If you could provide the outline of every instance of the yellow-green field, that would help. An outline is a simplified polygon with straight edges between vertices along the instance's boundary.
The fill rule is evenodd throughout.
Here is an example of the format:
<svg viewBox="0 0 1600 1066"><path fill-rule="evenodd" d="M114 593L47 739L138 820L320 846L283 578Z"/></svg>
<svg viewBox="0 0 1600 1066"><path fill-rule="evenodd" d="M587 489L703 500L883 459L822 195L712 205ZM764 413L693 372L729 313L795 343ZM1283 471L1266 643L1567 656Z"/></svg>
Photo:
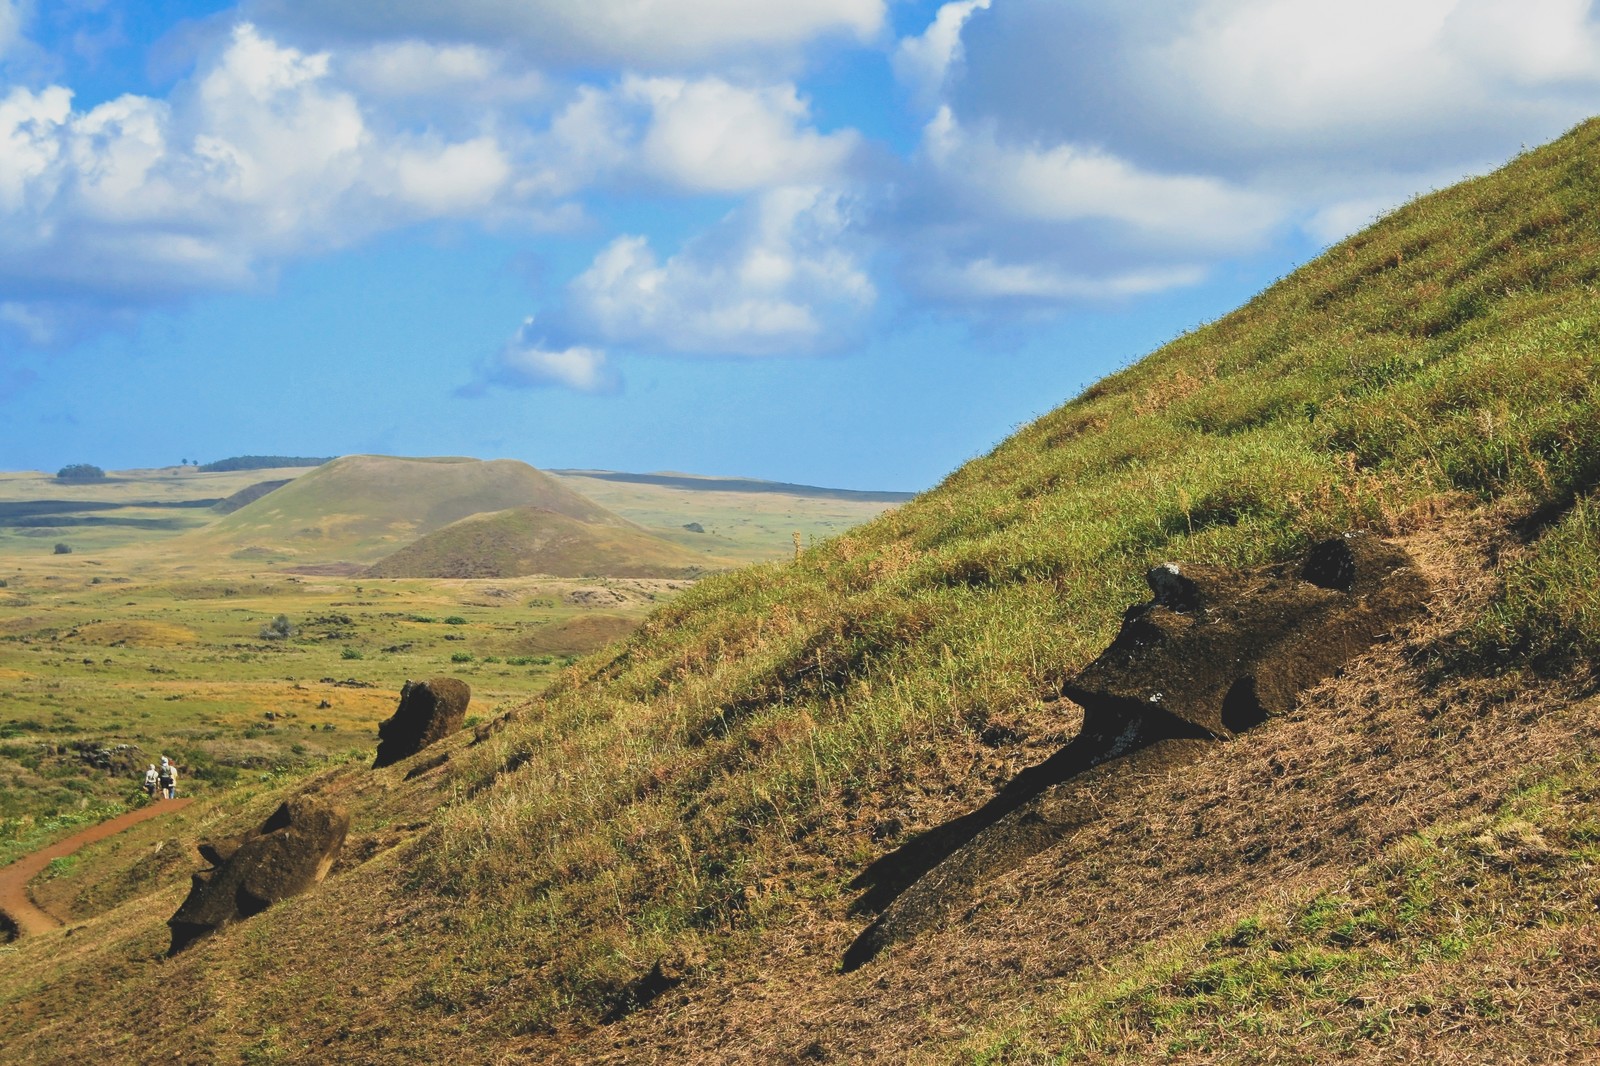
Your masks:
<svg viewBox="0 0 1600 1066"><path fill-rule="evenodd" d="M138 798L142 767L165 754L177 759L185 792L210 792L331 758L367 756L405 681L449 673L472 685L471 718L540 692L564 664L630 632L652 607L690 586L687 580L514 578L473 580L365 578L351 566L293 565L293 558L257 557L205 532L224 517L204 501L223 499L260 482L299 477L306 467L212 473L173 468L114 472L104 480L73 485L39 473L0 473L0 813L0 861ZM711 541L731 558L769 558L792 552L792 531L811 538L879 513L885 505L618 484L603 505L706 551ZM688 534L681 525L695 519L727 528L720 534ZM564 480L583 491L610 484L585 478Z"/></svg>
<svg viewBox="0 0 1600 1066"><path fill-rule="evenodd" d="M480 714L539 690L568 658L628 632L651 605L687 585L671 581L419 581L236 574L188 565L163 574L148 567L131 573L115 559L76 552L15 567L0 598L0 793L0 816L41 815L129 798L136 788L132 772L93 772L75 745L136 744L149 762L164 753L177 757L190 789L232 784L243 774L273 771L375 743L375 724L391 713L404 680L450 673L474 687L472 712ZM288 637L267 634L280 614L293 626Z"/></svg>
<svg viewBox="0 0 1600 1066"><path fill-rule="evenodd" d="M551 472L558 480L607 508L680 545L743 563L761 562L793 555L794 533L799 533L806 548L868 521L894 505L881 501L773 492L729 491L712 487L693 490L671 486L611 481L574 472ZM683 528L690 523L698 524L705 532L693 532ZM702 479L715 486L716 479Z"/></svg>

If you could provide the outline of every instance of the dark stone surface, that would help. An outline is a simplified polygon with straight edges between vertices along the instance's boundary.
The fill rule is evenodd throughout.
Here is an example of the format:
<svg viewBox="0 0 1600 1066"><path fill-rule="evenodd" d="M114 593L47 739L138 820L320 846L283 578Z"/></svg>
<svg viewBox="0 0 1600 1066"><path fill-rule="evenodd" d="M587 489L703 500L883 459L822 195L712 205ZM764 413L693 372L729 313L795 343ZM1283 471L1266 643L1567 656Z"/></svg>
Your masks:
<svg viewBox="0 0 1600 1066"><path fill-rule="evenodd" d="M1044 762L1023 771L982 808L929 830L876 861L853 884L864 891L853 910L878 915L844 955L847 970L864 964L885 947L942 922L974 889L1068 836L1098 816L1097 790L1115 789L1120 775L1164 773L1201 759L1218 757L1224 741L1290 709L1300 694L1424 609L1431 587L1403 549L1366 534L1353 533L1318 544L1297 561L1246 570L1166 562L1147 573L1152 599L1127 609L1119 635L1103 653L1063 686L1062 695L1084 708L1080 735Z"/></svg>
<svg viewBox="0 0 1600 1066"><path fill-rule="evenodd" d="M1085 729L1116 733L1159 710L1221 739L1290 708L1300 693L1421 610L1430 588L1402 549L1366 534L1350 534L1317 544L1302 559L1276 566L1244 570L1165 563L1146 575L1154 598L1128 609L1118 638L1092 663L1063 687L1063 694L1086 710Z"/></svg>
<svg viewBox="0 0 1600 1066"><path fill-rule="evenodd" d="M74 747L83 761L94 768L104 770L119 776L135 776L141 779L148 763L154 761L148 758L145 752L136 745L125 743L106 745L85 741L76 743Z"/></svg>
<svg viewBox="0 0 1600 1066"><path fill-rule="evenodd" d="M168 922L172 937L170 953L175 954L197 939L264 910L273 903L304 892L323 879L339 855L350 825L347 811L318 799L302 797L286 801L259 827L234 840L202 842L197 849L213 868L193 874L191 894Z"/></svg>
<svg viewBox="0 0 1600 1066"><path fill-rule="evenodd" d="M462 727L470 697L470 687L464 682L450 677L438 677L421 682L405 682L396 712L379 725L379 743L373 769L385 767L410 756Z"/></svg>

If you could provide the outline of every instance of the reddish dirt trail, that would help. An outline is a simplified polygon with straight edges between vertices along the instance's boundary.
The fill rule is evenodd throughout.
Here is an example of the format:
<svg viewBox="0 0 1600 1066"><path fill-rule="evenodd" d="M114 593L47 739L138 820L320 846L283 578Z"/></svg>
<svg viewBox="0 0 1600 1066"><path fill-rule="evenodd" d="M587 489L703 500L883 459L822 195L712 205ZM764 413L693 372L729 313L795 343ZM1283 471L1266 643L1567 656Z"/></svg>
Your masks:
<svg viewBox="0 0 1600 1066"><path fill-rule="evenodd" d="M191 797L152 803L117 816L36 851L0 869L0 913L16 927L18 936L32 935L59 927L63 922L36 906L27 892L27 884L54 859L71 854L83 846L106 838L148 819L180 810L193 801Z"/></svg>

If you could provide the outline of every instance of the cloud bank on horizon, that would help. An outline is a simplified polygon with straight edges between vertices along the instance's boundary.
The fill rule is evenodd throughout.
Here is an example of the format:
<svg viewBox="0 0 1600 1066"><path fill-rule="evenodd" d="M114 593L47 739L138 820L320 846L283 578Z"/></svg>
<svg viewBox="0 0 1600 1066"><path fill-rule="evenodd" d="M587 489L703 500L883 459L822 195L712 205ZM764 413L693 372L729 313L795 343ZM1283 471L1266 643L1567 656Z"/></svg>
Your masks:
<svg viewBox="0 0 1600 1066"><path fill-rule="evenodd" d="M1133 6L1069 0L955 0L941 4L855 0L460 0L448 6L414 0L251 0L174 25L148 51L180 72L151 91L76 91L70 75L94 67L71 18L102 5L70 4L50 15L30 0L0 0L0 348L61 348L150 312L216 293L269 285L276 268L433 224L525 241L587 240L586 262L532 286L524 319L505 323L505 344L462 372L462 396L534 385L603 394L621 387L615 355L770 359L839 351L908 314L999 321L1196 285L1220 264L1288 240L1332 242L1413 194L1486 168L1600 110L1600 21L1588 0L1358 0L1320 7L1293 0L1156 0Z"/></svg>

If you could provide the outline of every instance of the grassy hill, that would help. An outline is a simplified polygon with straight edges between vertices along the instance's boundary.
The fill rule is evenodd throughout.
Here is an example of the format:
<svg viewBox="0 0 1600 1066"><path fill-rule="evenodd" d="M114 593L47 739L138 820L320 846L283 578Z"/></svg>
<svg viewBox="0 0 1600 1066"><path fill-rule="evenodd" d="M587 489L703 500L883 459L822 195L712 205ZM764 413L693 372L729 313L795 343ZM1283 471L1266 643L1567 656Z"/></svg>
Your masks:
<svg viewBox="0 0 1600 1066"><path fill-rule="evenodd" d="M207 525L215 516L210 507L266 477L288 478L302 471L286 470L204 473L188 466L153 469L111 471L106 478L86 481L63 481L42 472L0 472L0 557L22 559L50 553L57 542L66 542L76 551L100 552L162 542Z"/></svg>
<svg viewBox="0 0 1600 1066"><path fill-rule="evenodd" d="M521 461L454 458L403 458L371 455L342 457L324 465L222 518L204 532L203 536L300 560L372 562L422 535L470 515L526 506L540 507L590 524L622 526L626 521Z"/></svg>
<svg viewBox="0 0 1600 1066"><path fill-rule="evenodd" d="M457 737L448 762L407 782L404 771L338 767L292 786L339 798L356 813L351 856L324 885L170 961L158 958L190 868L181 865L82 910L79 928L13 946L0 973L0 1042L11 1060L140 1059L153 1042L178 1060L917 1061L1566 1061L1600 1047L1600 924L1595 909L1600 810L1592 656L1600 646L1600 300L1600 124L1592 123L1488 176L1412 202L1229 314L1096 385L905 506L785 563L712 577L656 613L625 642L579 663L481 742ZM1062 797L1080 822L1058 844L978 885L945 925L847 973L843 953L871 918L870 872L976 808L1073 738L1081 716L1057 694L1110 640L1147 567L1166 558L1243 565L1283 559L1319 538L1357 527L1403 542L1434 584L1431 613L1276 717L1178 773L1120 773L1109 763ZM266 787L87 855L67 884L118 884L164 831L181 841L262 818L279 793Z"/></svg>
<svg viewBox="0 0 1600 1066"><path fill-rule="evenodd" d="M469 516L426 535L369 567L366 574L373 577L505 578L542 574L560 577L674 577L695 575L719 562L712 556L694 553L633 526L589 522L540 507L527 506Z"/></svg>
<svg viewBox="0 0 1600 1066"><path fill-rule="evenodd" d="M707 552L742 563L761 562L793 556L793 534L800 533L804 544L813 544L871 520L886 510L911 498L911 493L861 492L747 479L584 470L550 470L549 474L592 500L690 551Z"/></svg>

